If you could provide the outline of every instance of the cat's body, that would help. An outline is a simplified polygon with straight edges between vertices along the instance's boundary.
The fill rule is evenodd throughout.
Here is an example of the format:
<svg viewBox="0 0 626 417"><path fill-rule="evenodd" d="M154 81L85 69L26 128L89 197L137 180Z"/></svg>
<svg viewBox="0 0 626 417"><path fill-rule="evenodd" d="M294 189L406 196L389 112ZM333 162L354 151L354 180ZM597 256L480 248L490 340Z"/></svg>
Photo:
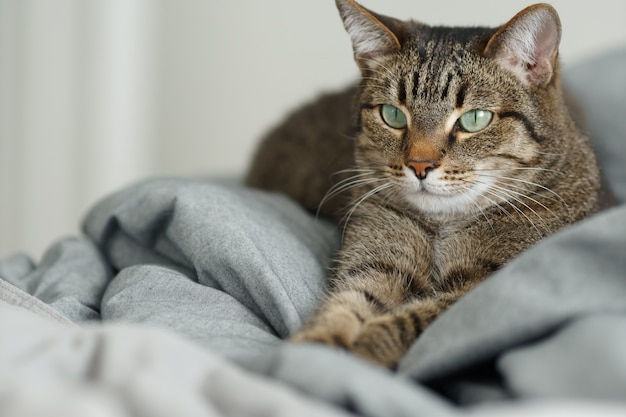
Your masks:
<svg viewBox="0 0 626 417"><path fill-rule="evenodd" d="M445 28L401 21L374 14L351 0L337 0L337 5L353 44L355 57L363 76L357 89L324 97L294 114L263 141L246 181L252 186L285 192L312 210L321 204L322 213L344 221L343 243L332 273L328 296L310 322L291 340L320 342L345 348L380 365L393 367L420 334L449 305L512 258L542 238L601 209L600 173L590 144L572 120L561 90L557 61L560 25L557 13L548 5L536 5L524 10L501 28Z"/></svg>

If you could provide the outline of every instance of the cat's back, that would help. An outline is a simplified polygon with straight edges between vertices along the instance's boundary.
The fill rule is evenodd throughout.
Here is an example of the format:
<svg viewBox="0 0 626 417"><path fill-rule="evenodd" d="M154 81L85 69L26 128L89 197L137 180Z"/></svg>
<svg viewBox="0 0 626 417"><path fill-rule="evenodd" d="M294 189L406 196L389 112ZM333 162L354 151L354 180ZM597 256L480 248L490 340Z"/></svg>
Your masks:
<svg viewBox="0 0 626 417"><path fill-rule="evenodd" d="M344 171L353 165L354 141L353 137L352 104L357 87L352 87L343 91L324 94L290 114L263 138L254 156L245 181L247 185L265 190L281 192L288 195L309 210L317 210L320 203L332 185L349 176ZM345 206L344 195L328 199L321 208L320 213L333 218Z"/></svg>

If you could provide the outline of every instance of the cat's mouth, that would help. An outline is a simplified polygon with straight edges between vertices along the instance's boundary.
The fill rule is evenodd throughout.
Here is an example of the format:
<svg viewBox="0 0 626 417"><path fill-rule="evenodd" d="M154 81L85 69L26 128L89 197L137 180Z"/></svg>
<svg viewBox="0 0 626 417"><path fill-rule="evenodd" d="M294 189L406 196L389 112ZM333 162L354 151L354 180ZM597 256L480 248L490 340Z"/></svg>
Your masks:
<svg viewBox="0 0 626 417"><path fill-rule="evenodd" d="M403 194L410 204L420 210L431 213L443 213L447 214L479 211L484 204L485 196L489 190L491 181L487 179L479 181L457 176L446 175L445 173L434 171L422 178L415 176L411 170L407 170L406 177L407 190Z"/></svg>

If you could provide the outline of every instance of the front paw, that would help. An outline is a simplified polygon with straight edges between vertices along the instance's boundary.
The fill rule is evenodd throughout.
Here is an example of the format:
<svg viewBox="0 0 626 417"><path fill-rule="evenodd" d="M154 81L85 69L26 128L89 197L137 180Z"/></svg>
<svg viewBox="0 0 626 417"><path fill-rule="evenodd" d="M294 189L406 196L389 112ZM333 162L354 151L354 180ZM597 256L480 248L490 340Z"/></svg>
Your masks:
<svg viewBox="0 0 626 417"><path fill-rule="evenodd" d="M326 329L320 328L316 328L312 329L305 329L298 332L291 336L288 340L289 342L298 343L315 343L328 345L348 350L351 348L355 335L345 332L330 332Z"/></svg>
<svg viewBox="0 0 626 417"><path fill-rule="evenodd" d="M288 341L296 343L319 343L350 350L362 327L362 322L351 315L346 314L333 317L332 320L319 320L310 323L290 337Z"/></svg>
<svg viewBox="0 0 626 417"><path fill-rule="evenodd" d="M411 331L403 331L403 326L399 326L398 320L390 315L388 316L382 316L367 322L353 343L350 350L358 356L368 361L390 369L395 369L398 363L415 339L415 334Z"/></svg>
<svg viewBox="0 0 626 417"><path fill-rule="evenodd" d="M415 339L415 334L411 331L403 331L404 326L399 326L399 321L394 315L386 315L373 318L365 322L332 322L327 325L309 325L291 336L289 341L296 343L319 343L347 350L365 360L386 368L394 369Z"/></svg>

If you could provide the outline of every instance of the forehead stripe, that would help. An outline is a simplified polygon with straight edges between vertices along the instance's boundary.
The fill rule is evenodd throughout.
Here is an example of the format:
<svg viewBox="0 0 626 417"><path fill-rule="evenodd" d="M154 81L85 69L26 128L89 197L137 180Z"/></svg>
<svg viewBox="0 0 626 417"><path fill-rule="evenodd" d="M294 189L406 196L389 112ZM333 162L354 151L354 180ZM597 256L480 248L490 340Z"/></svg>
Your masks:
<svg viewBox="0 0 626 417"><path fill-rule="evenodd" d="M448 73L447 80L442 92L441 97L441 101L444 101L447 97L449 92L449 88L453 77L453 74L452 73Z"/></svg>
<svg viewBox="0 0 626 417"><path fill-rule="evenodd" d="M400 79L398 86L398 101L403 104L406 102L406 87L405 83L403 79Z"/></svg>
<svg viewBox="0 0 626 417"><path fill-rule="evenodd" d="M419 85L419 72L417 71L415 71L413 75L413 79L412 94L414 99L418 98L417 97Z"/></svg>
<svg viewBox="0 0 626 417"><path fill-rule="evenodd" d="M456 102L456 108L462 108L465 100L467 85L466 84L462 84L457 93Z"/></svg>

